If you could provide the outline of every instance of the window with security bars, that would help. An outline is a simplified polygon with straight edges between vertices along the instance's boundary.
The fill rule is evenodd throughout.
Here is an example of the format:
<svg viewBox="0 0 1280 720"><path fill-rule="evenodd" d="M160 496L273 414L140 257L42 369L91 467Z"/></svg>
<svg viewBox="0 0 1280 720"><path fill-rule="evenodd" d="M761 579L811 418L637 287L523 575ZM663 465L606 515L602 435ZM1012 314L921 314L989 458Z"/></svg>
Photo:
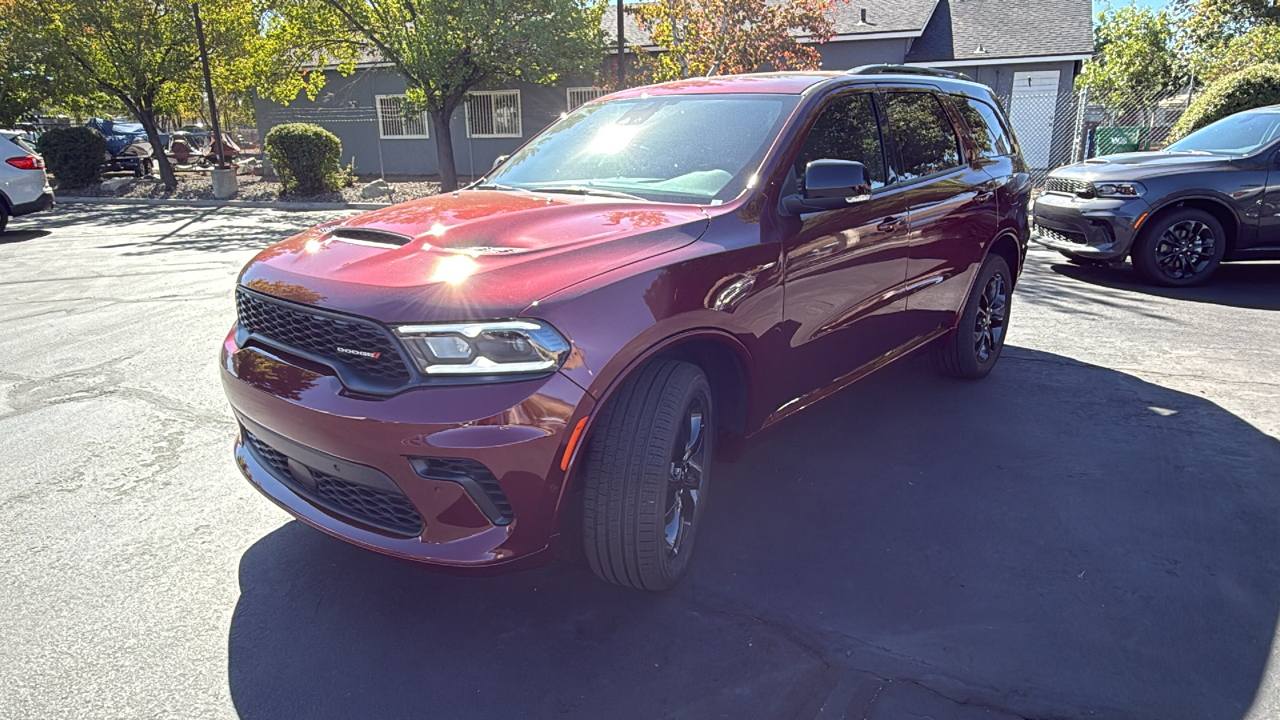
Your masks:
<svg viewBox="0 0 1280 720"><path fill-rule="evenodd" d="M465 107L467 135L472 138L497 138L512 137L517 138L522 136L520 94L519 90L503 90L499 91L478 91L469 93Z"/></svg>
<svg viewBox="0 0 1280 720"><path fill-rule="evenodd" d="M572 87L567 89L567 110L572 111L581 105L602 96L605 92L597 87Z"/></svg>
<svg viewBox="0 0 1280 720"><path fill-rule="evenodd" d="M428 138L428 119L425 112L412 115L406 115L403 110L404 95L390 95L386 96L376 96L377 112L380 138L419 139Z"/></svg>

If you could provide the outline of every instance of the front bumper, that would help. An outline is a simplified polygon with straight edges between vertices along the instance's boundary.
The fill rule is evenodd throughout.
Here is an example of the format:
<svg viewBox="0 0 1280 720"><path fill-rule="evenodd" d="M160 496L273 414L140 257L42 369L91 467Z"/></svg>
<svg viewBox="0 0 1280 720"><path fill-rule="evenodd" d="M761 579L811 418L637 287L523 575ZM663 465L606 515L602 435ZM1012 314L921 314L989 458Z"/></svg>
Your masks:
<svg viewBox="0 0 1280 720"><path fill-rule="evenodd" d="M1071 195L1045 192L1036 199L1033 210L1032 243L1073 255L1100 260L1120 260L1127 256L1137 233L1135 226L1149 209L1148 203L1142 199L1096 198L1086 199Z"/></svg>
<svg viewBox="0 0 1280 720"><path fill-rule="evenodd" d="M349 542L395 556L458 570L491 571L533 566L552 559L567 472L561 468L573 427L593 409L592 397L562 374L503 384L416 388L385 398L352 393L333 376L290 362L286 357L258 347L238 348L232 332L225 341L221 359L222 383L242 429L234 449L237 465L254 486L301 521ZM315 480L345 483L341 496L317 494ZM369 512L369 498L395 500ZM357 505L343 504L352 496Z"/></svg>

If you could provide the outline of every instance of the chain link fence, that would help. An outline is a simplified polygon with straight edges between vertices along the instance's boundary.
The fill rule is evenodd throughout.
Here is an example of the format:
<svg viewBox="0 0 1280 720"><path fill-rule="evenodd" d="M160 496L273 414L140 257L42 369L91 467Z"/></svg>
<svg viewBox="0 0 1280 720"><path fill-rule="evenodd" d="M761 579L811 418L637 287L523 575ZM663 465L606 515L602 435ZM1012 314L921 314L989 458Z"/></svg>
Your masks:
<svg viewBox="0 0 1280 720"><path fill-rule="evenodd" d="M1060 94L1054 85L1042 88L1030 87L1000 98L1030 168L1035 186L1041 188L1049 172L1061 166L1108 154L1160 149L1169 143L1172 128L1197 95L1197 88L1187 87L1141 96L1130 93L1092 93L1086 89Z"/></svg>

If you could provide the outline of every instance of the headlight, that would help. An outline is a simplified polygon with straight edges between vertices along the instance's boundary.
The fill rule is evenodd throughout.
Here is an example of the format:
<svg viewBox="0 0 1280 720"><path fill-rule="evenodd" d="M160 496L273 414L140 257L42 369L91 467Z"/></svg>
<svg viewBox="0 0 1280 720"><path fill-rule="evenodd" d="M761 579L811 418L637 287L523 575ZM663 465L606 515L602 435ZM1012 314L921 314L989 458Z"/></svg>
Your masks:
<svg viewBox="0 0 1280 720"><path fill-rule="evenodd" d="M1095 185L1095 191L1098 197L1136 197L1141 196L1146 189L1138 183L1132 182L1122 182L1120 183L1104 183Z"/></svg>
<svg viewBox="0 0 1280 720"><path fill-rule="evenodd" d="M569 343L550 325L534 320L508 320L504 321L397 326L395 331L409 349L420 369L430 375L487 375L549 372L558 368L569 352Z"/></svg>

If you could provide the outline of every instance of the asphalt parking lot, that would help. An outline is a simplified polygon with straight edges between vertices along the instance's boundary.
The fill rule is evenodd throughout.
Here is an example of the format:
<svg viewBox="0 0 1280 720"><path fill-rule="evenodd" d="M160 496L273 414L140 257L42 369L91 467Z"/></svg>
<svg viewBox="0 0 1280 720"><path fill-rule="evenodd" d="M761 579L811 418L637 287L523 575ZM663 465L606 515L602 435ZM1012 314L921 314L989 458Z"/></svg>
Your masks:
<svg viewBox="0 0 1280 720"><path fill-rule="evenodd" d="M218 383L215 352L233 318L232 290L238 269L258 248L338 213L63 204L52 213L17 219L0 239L0 696L2 718L848 718L1091 718L1228 720L1280 717L1280 304L1280 264L1224 267L1214 285L1195 290L1159 291L1138 285L1131 271L1078 268L1035 250L1014 301L1009 347L994 375L980 384L943 380L913 358L817 405L764 437L738 463L721 465L693 573L675 592L653 596L608 587L572 563L481 580L447 576L351 547L292 521L241 479L230 455L234 427Z"/></svg>

